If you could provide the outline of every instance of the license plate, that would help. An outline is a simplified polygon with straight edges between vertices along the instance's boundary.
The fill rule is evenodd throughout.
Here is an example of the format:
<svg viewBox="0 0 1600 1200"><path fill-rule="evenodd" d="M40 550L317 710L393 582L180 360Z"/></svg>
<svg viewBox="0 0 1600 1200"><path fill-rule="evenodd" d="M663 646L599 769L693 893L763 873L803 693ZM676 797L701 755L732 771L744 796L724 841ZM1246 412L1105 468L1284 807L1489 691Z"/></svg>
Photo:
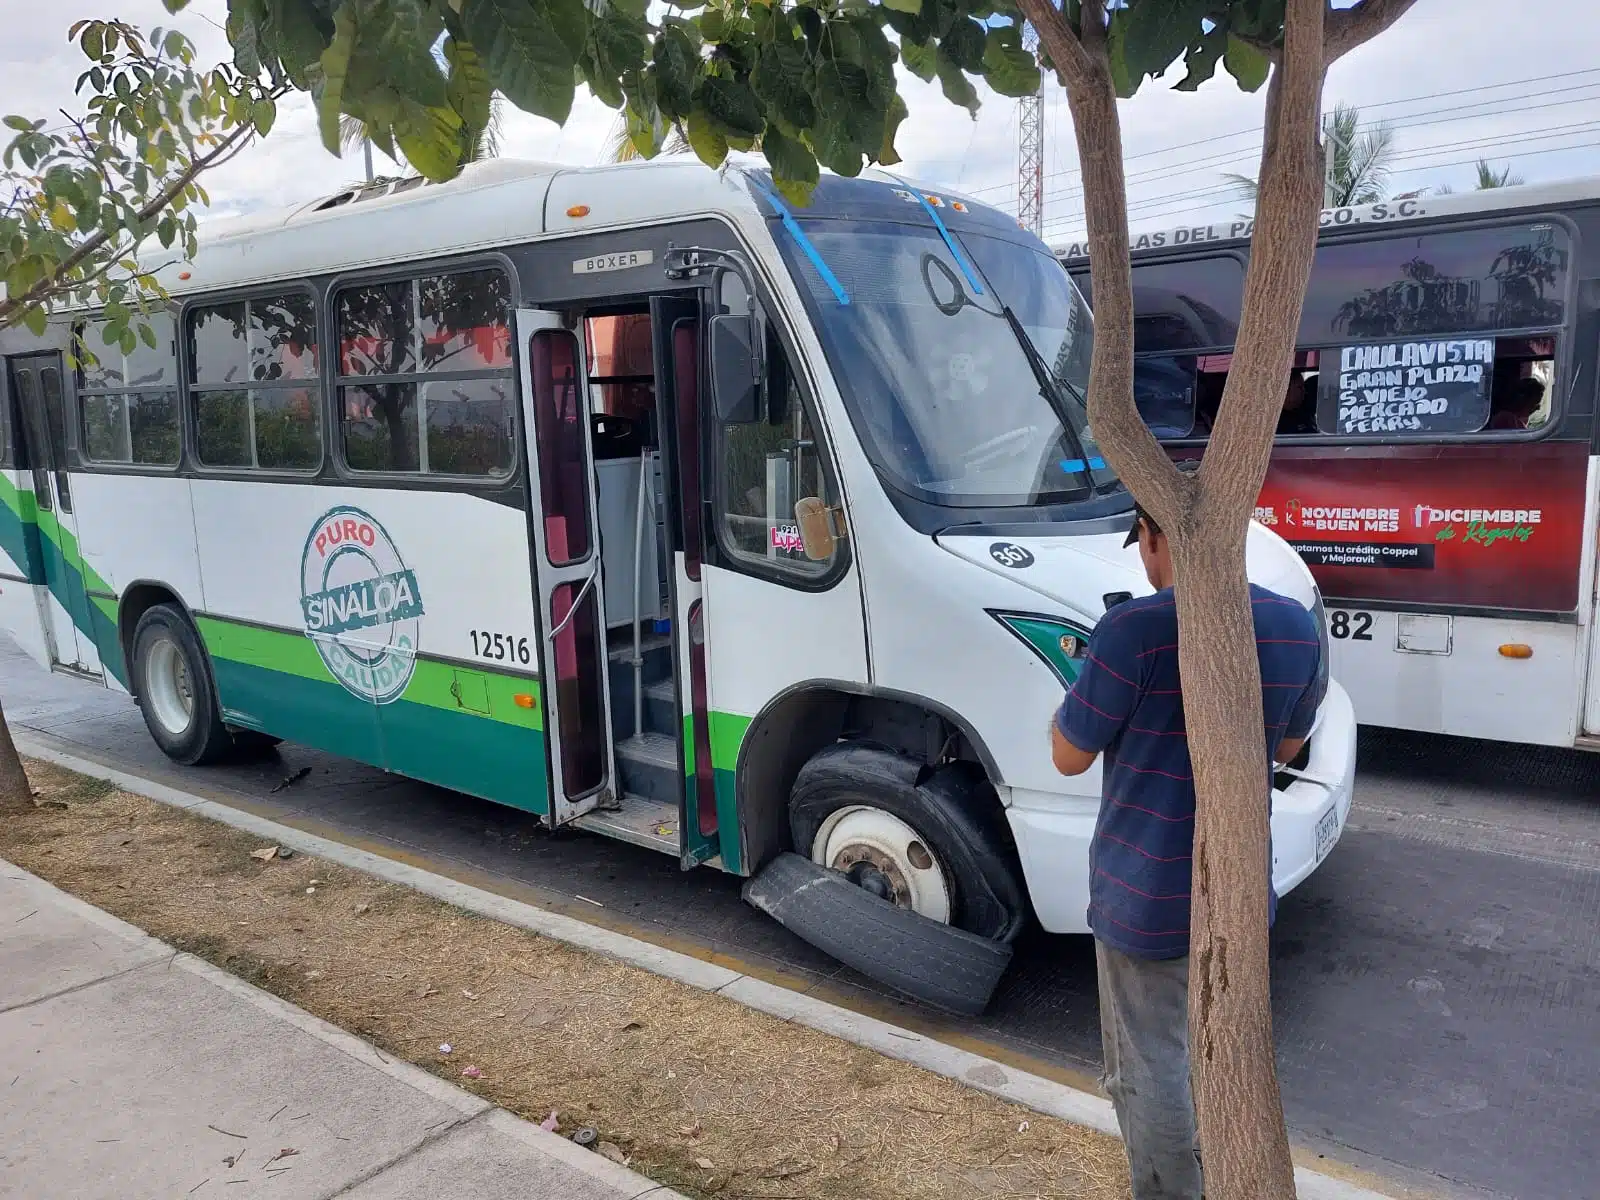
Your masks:
<svg viewBox="0 0 1600 1200"><path fill-rule="evenodd" d="M1338 839L1340 832L1339 820L1336 806L1331 808L1318 820L1316 828L1316 845L1315 852L1316 860L1319 864L1326 856Z"/></svg>

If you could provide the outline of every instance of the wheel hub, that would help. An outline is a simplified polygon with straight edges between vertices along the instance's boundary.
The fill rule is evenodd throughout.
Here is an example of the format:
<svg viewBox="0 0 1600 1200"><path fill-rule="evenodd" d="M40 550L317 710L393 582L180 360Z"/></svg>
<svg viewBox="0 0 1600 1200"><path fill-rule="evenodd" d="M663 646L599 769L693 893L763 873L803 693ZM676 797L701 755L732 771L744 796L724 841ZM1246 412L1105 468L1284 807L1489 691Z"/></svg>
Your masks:
<svg viewBox="0 0 1600 1200"><path fill-rule="evenodd" d="M820 828L812 845L812 861L843 874L851 883L893 904L944 924L951 920L951 892L944 871L916 830L893 814L868 806L849 806L832 813Z"/></svg>

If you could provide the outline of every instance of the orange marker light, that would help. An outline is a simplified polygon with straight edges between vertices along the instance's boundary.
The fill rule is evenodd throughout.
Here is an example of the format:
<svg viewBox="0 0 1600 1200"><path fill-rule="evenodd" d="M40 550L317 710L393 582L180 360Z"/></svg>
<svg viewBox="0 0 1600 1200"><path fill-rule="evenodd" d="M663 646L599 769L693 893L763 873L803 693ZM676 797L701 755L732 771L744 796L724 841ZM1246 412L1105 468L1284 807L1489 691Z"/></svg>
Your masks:
<svg viewBox="0 0 1600 1200"><path fill-rule="evenodd" d="M591 211L589 206L580 204L569 207L566 211L566 215L570 218L581 218L587 216Z"/></svg>
<svg viewBox="0 0 1600 1200"><path fill-rule="evenodd" d="M1530 659L1533 655L1533 650L1528 644L1510 643L1499 646L1498 651L1501 656L1513 659Z"/></svg>
<svg viewBox="0 0 1600 1200"><path fill-rule="evenodd" d="M532 709L535 703L535 699L531 694L519 693L513 696L514 703L521 708Z"/></svg>

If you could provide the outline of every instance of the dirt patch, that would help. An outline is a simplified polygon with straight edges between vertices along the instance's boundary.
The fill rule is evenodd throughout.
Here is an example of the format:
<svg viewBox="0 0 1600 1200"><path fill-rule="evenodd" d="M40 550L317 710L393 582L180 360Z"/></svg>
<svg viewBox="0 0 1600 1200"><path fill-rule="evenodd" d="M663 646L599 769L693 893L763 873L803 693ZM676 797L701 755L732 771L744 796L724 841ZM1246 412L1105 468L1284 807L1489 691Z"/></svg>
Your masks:
<svg viewBox="0 0 1600 1200"><path fill-rule="evenodd" d="M34 813L0 824L0 854L77 896L535 1122L556 1109L563 1133L591 1125L642 1173L694 1196L771 1200L971 1200L975 1197L1114 1199L1129 1195L1120 1142L1004 1102L854 1045L520 929L473 916L413 892L315 857L252 858L269 843L46 764L27 764L41 805Z"/></svg>

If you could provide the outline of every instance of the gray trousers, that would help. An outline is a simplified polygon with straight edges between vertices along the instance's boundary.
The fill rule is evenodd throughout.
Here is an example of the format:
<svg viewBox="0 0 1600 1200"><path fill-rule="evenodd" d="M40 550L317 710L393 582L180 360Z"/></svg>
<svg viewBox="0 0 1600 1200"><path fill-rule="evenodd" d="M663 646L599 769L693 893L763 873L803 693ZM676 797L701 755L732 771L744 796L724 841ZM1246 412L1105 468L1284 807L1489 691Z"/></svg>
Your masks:
<svg viewBox="0 0 1600 1200"><path fill-rule="evenodd" d="M1148 960L1128 956L1096 940L1096 950L1104 1066L1101 1083L1113 1101L1128 1156L1133 1200L1202 1200L1202 1179L1191 1088L1187 1021L1188 959Z"/></svg>

